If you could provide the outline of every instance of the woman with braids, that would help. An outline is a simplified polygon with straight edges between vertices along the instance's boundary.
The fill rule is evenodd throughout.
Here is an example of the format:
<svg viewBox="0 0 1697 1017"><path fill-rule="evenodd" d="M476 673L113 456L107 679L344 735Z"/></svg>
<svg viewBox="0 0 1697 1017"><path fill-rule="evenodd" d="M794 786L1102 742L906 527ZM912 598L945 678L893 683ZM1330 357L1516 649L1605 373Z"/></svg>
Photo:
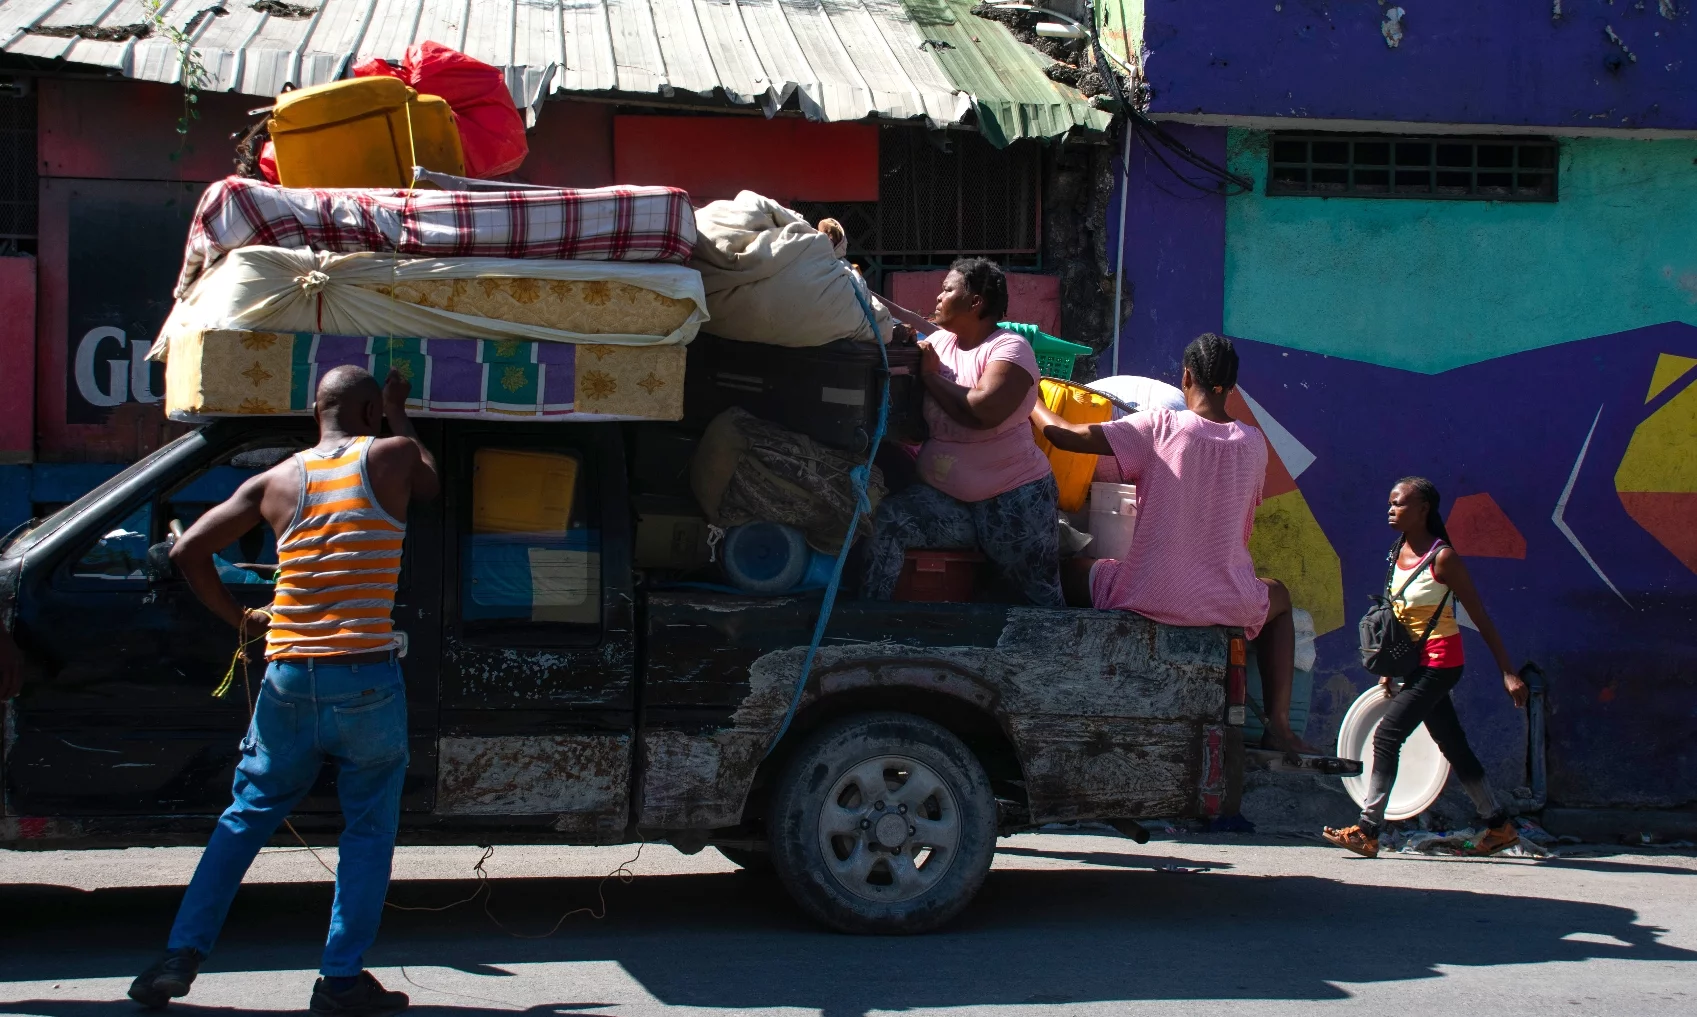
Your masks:
<svg viewBox="0 0 1697 1017"><path fill-rule="evenodd" d="M1392 704L1373 735L1374 756L1369 790L1357 825L1341 829L1326 828L1323 835L1331 843L1367 857L1375 857L1388 796L1396 777L1401 747L1416 727L1424 723L1476 807L1487 832L1473 845L1476 854L1492 854L1518 842L1518 833L1498 804L1462 729L1450 695L1463 673L1463 645L1454 605L1459 601L1495 658L1506 691L1518 708L1527 705L1528 685L1512 668L1511 660L1472 583L1462 558L1449 544L1437 488L1424 477L1407 477L1397 483L1390 492L1388 522L1399 535L1391 551L1387 591L1393 611L1415 641L1426 635L1423 665L1394 687L1391 679L1382 678L1379 685Z"/></svg>
<svg viewBox="0 0 1697 1017"><path fill-rule="evenodd" d="M927 392L923 410L931 435L922 447L917 465L920 482L881 502L875 516L862 594L869 599L888 600L892 595L909 549L978 548L998 566L1011 585L1037 606L1063 607L1059 575L1058 491L1048 460L1034 440L1027 418L1038 399L1039 370L1033 348L1022 338L996 324L1007 313L1007 279L995 262L974 258L956 260L946 276L922 350L921 376Z"/></svg>
<svg viewBox="0 0 1697 1017"><path fill-rule="evenodd" d="M1267 710L1263 746L1288 751L1312 751L1295 736L1288 719L1294 664L1294 632L1289 591L1277 580L1257 578L1247 546L1267 467L1266 445L1260 430L1232 419L1225 404L1236 383L1239 359L1230 340L1208 332L1191 342L1184 351L1182 384L1187 410L1152 409L1104 424L1072 425L1039 404L1032 415L1050 442L1065 450L1113 457L1123 481L1137 484L1138 523L1127 560L1071 558L1066 578L1069 601L1099 609L1133 611L1162 623L1185 626L1222 625L1241 627L1256 646Z"/></svg>

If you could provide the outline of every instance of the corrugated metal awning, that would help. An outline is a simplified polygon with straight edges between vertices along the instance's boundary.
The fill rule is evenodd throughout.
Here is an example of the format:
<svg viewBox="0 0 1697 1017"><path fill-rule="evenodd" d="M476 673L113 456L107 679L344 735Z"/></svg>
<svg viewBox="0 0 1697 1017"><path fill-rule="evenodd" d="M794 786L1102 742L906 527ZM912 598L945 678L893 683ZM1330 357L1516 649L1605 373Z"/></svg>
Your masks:
<svg viewBox="0 0 1697 1017"><path fill-rule="evenodd" d="M1049 59L1017 41L1004 25L970 15L971 0L302 0L164 0L162 20L191 39L213 90L272 97L287 83L304 86L337 80L356 62L374 56L398 61L411 43L435 40L504 69L517 105L534 110L549 96L564 93L640 97L699 97L763 107L770 116L793 99L807 117L827 121L924 118L934 128L960 123L971 111L992 143L1061 135L1075 127L1103 130L1110 119L1075 90L1044 75ZM0 49L9 54L109 68L127 77L175 84L181 77L179 49L151 21L141 0L0 0Z"/></svg>

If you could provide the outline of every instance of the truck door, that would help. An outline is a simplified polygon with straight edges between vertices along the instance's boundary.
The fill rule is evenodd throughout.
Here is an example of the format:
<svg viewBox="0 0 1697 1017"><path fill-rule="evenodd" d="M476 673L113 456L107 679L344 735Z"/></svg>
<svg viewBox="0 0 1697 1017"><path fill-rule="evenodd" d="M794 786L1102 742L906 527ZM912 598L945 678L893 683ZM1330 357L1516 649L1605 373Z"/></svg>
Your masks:
<svg viewBox="0 0 1697 1017"><path fill-rule="evenodd" d="M165 539L175 521L184 528L246 480L311 443L310 421L218 424L181 441L200 448L136 477L121 504L83 522L61 551L30 565L20 598L20 635L38 672L11 706L14 730L6 761L6 804L9 814L42 816L209 815L229 805L232 773L249 710L238 669L235 686L222 699L212 696L230 665L237 634L207 611L182 581L150 582L144 570L147 547ZM441 533L427 509L411 515L395 621L411 638L412 651L402 667L407 677L413 757L403 798L403 809L428 809L434 789L434 653L440 630L436 555L413 550L420 529L433 549ZM276 538L264 523L217 555L218 570L238 602L255 608L271 601ZM328 770L299 810L339 812ZM249 673L255 692L264 672L261 663Z"/></svg>
<svg viewBox="0 0 1697 1017"><path fill-rule="evenodd" d="M628 824L636 680L634 603L630 591L629 527L621 435L616 424L467 424L452 429L448 447L443 551L444 609L437 814L502 818L526 827L541 827L576 843L622 840Z"/></svg>

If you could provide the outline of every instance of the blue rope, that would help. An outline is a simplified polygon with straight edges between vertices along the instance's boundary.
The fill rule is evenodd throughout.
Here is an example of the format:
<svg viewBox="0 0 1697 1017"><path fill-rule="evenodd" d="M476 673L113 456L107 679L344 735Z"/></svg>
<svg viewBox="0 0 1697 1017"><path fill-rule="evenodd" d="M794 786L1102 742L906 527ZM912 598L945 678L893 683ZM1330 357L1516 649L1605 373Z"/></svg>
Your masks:
<svg viewBox="0 0 1697 1017"><path fill-rule="evenodd" d="M765 754L769 755L781 742L799 709L817 652L821 644L833 610L841 579L861 515L870 515L871 509L868 492L873 462L887 429L889 405L889 362L887 349L882 341L876 318L861 282L857 280L854 285L854 292L871 330L873 341L879 348L883 367L879 411L866 463L855 467L850 474L856 497L856 507L834 564L832 575L826 588L820 611L792 698L782 721Z"/></svg>

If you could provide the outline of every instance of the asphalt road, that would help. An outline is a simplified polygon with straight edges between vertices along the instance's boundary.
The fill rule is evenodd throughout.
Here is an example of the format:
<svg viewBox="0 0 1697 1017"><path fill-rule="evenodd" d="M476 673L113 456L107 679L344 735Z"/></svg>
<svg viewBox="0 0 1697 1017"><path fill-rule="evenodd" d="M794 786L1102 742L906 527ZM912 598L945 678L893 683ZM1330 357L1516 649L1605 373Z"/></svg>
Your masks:
<svg viewBox="0 0 1697 1017"><path fill-rule="evenodd" d="M693 1014L815 1015L846 1017L894 1012L962 1015L1279 1014L1697 1015L1697 857L1669 852L1602 853L1544 861L1439 859L1401 855L1366 861L1301 841L1248 841L1227 837L1157 840L1143 847L1114 836L1047 834L1007 839L978 902L947 931L916 938L856 938L823 932L803 920L772 881L740 871L710 850L689 858L651 845L631 867L635 879L602 881L633 849L499 848L489 862L492 899L444 912L391 910L369 962L386 984L411 992L418 1015L516 1013L573 1017ZM198 852L187 848L73 853L0 853L0 1014L107 1017L137 1012L122 995L130 979L158 951ZM331 887L318 863L300 849L264 852L238 900L219 948L177 1013L196 1015L304 1012L325 927ZM391 901L424 908L467 897L477 848L402 849ZM605 891L606 917L569 916L549 938L517 938L495 926L490 913L516 934L541 935L567 910L594 905Z"/></svg>

